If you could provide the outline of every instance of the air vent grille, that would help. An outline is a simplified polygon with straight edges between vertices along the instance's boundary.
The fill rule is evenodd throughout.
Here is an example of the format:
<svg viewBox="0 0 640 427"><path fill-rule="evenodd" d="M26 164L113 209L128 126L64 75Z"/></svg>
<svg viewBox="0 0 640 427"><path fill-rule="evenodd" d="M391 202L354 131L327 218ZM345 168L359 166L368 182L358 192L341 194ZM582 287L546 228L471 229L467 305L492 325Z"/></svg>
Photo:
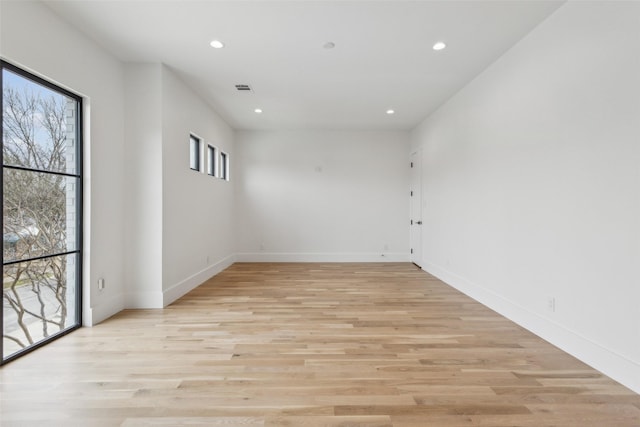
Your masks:
<svg viewBox="0 0 640 427"><path fill-rule="evenodd" d="M236 84L235 87L237 91L252 91L252 89L249 85L245 84Z"/></svg>

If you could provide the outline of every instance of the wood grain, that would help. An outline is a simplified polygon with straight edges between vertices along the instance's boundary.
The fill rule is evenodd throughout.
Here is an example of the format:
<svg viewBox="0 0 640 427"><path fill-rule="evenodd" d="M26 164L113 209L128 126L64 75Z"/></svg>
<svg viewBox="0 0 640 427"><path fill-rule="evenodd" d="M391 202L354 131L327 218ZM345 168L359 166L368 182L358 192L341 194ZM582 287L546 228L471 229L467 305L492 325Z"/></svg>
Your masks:
<svg viewBox="0 0 640 427"><path fill-rule="evenodd" d="M149 426L328 427L521 426L640 426L640 397L610 379L415 267L407 263L361 264L238 264L219 274L164 310L127 310L93 328L83 328L0 369L0 425L5 426Z"/></svg>

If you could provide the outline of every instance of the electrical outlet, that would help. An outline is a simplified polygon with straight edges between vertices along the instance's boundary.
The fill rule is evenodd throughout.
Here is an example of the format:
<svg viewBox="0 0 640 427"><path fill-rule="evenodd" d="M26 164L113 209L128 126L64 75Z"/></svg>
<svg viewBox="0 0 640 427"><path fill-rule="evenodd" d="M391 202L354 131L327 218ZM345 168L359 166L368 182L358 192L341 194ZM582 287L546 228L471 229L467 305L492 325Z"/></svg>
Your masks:
<svg viewBox="0 0 640 427"><path fill-rule="evenodd" d="M549 296L551 297L547 297L547 308L549 312L555 312L556 308L556 304L555 297Z"/></svg>

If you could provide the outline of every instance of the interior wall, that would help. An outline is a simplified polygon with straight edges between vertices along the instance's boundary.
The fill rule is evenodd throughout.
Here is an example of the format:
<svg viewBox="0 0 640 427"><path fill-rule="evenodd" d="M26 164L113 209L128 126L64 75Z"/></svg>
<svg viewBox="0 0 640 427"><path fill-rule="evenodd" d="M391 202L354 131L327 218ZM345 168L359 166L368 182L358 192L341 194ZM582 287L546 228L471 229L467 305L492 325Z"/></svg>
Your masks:
<svg viewBox="0 0 640 427"><path fill-rule="evenodd" d="M163 65L162 70L162 228L162 255L163 261L162 288L166 305L233 263L235 248L234 200L235 170L234 132L219 115L179 79L173 71ZM211 145L229 155L231 179L227 181L207 174L206 145ZM201 173L189 168L189 136L191 132L201 138L203 145L202 156L204 160Z"/></svg>
<svg viewBox="0 0 640 427"><path fill-rule="evenodd" d="M95 324L127 307L161 307L168 304L233 261L233 183L192 172L188 164L188 136L193 132L230 154L233 166L233 131L166 67L159 64L123 64L38 2L1 2L0 53L3 58L83 96L85 112L84 170L85 210L84 310L83 324ZM97 290L98 277L105 280L105 290ZM34 37L34 27L48 37Z"/></svg>
<svg viewBox="0 0 640 427"><path fill-rule="evenodd" d="M207 174L206 145L212 145L228 154L233 163L233 130L170 69L159 63L126 65L126 83L127 149L126 153L127 189L127 234L126 271L127 285L127 308L162 308L231 264L234 260L233 219L234 198L233 183ZM201 151L202 171L189 169L190 134L200 137L203 145Z"/></svg>
<svg viewBox="0 0 640 427"><path fill-rule="evenodd" d="M124 158L126 182L125 243L125 303L127 308L150 308L163 306L162 281L163 267L162 250L163 246L162 161L162 68L160 64L132 64L125 65L125 118L126 154Z"/></svg>
<svg viewBox="0 0 640 427"><path fill-rule="evenodd" d="M236 137L236 171L232 173L236 181L237 249L239 261L408 261L408 247L409 132L300 131L238 131Z"/></svg>
<svg viewBox="0 0 640 427"><path fill-rule="evenodd" d="M432 273L626 385L640 392L640 220L640 46L640 4L632 2L568 2L419 126L412 134L412 146L423 151L423 267Z"/></svg>
<svg viewBox="0 0 640 427"><path fill-rule="evenodd" d="M85 128L84 133L84 222L84 244L83 324L92 325L121 310L124 305L123 284L124 264L122 255L124 251L123 160L124 156L123 65L86 37L61 20L45 6L38 2L11 2L3 1L0 8L0 54L4 59L43 77L84 97ZM97 286L97 278L104 278L106 287L100 292Z"/></svg>

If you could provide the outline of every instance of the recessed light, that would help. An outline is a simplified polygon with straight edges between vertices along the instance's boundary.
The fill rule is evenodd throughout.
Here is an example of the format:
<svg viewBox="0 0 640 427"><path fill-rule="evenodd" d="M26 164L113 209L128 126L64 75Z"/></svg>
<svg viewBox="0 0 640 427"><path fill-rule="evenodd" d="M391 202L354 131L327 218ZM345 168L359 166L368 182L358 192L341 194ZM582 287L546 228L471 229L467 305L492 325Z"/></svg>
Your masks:
<svg viewBox="0 0 640 427"><path fill-rule="evenodd" d="M224 47L224 43L218 40L213 40L210 42L210 46L214 48L219 49Z"/></svg>
<svg viewBox="0 0 640 427"><path fill-rule="evenodd" d="M395 111L392 109L388 109L386 112L386 114L391 115L395 114Z"/></svg>
<svg viewBox="0 0 640 427"><path fill-rule="evenodd" d="M264 111L263 110L259 108L256 108L254 111L255 113L260 114Z"/></svg>
<svg viewBox="0 0 640 427"><path fill-rule="evenodd" d="M444 42L440 41L438 42L436 42L433 46L433 50L439 51L444 49L446 48L446 44Z"/></svg>
<svg viewBox="0 0 640 427"><path fill-rule="evenodd" d="M331 49L335 48L335 43L331 42L328 42L323 45L324 50L325 49Z"/></svg>

